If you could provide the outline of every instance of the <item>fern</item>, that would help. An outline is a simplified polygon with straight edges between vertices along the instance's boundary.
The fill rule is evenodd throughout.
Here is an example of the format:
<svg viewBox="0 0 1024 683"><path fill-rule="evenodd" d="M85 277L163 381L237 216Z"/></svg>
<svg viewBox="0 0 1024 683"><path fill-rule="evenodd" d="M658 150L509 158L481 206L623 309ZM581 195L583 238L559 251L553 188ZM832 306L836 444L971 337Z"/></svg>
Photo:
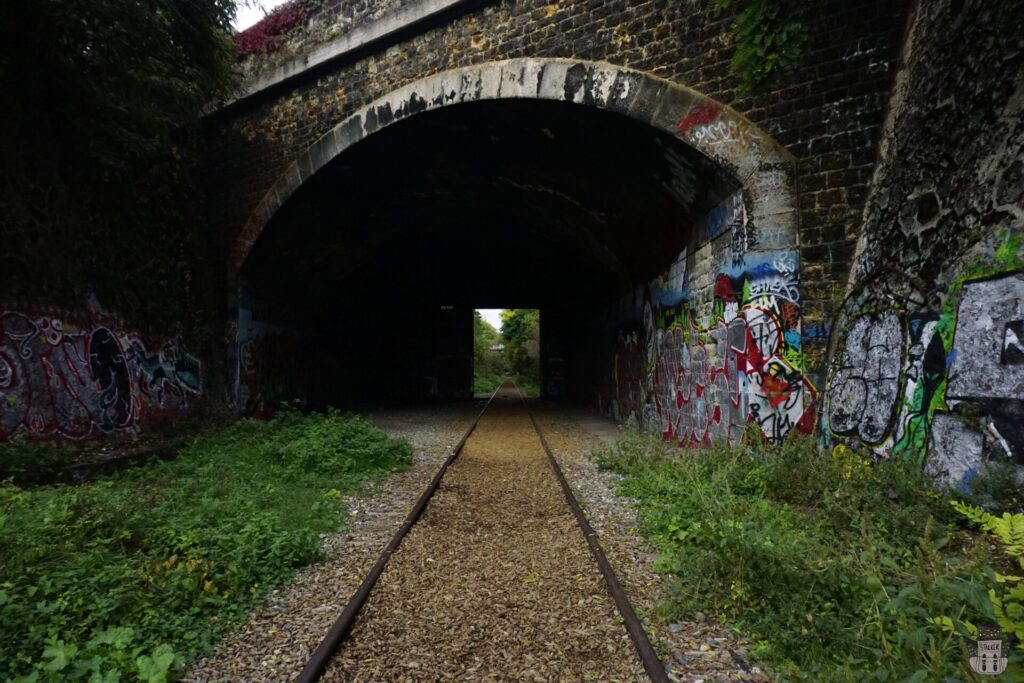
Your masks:
<svg viewBox="0 0 1024 683"><path fill-rule="evenodd" d="M1024 651L1024 576L1005 575L994 572L995 585L990 587L988 592L998 624L1003 631L1014 635L1017 640L1017 649ZM969 520L977 524L997 538L1005 552L1016 559L1024 575L1024 514L1005 513L1000 517L990 514L979 508L961 502L953 501L952 505Z"/></svg>

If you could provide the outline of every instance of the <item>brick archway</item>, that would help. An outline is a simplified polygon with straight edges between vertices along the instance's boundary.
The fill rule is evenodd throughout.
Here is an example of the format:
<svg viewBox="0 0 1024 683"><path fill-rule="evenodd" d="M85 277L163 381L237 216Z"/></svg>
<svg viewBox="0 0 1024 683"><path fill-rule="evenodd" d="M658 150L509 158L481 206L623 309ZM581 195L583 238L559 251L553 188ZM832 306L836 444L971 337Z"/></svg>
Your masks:
<svg viewBox="0 0 1024 683"><path fill-rule="evenodd" d="M398 121L423 112L473 101L512 99L532 99L570 102L619 113L674 135L719 164L742 184L750 220L756 223L764 236L771 236L771 248L794 248L797 244L797 215L795 161L791 154L738 112L685 86L646 73L603 63L573 60L524 58L488 63L446 71L419 79L365 105L325 134L294 160L263 197L232 244L228 279L233 299L238 273L253 245L279 208L313 174L352 145Z"/></svg>

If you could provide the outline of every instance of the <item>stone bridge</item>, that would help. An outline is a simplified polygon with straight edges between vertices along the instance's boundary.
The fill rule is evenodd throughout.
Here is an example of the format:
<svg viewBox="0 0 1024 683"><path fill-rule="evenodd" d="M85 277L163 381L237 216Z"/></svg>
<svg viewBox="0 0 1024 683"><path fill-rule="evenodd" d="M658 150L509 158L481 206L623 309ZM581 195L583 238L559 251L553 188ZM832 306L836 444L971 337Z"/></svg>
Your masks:
<svg viewBox="0 0 1024 683"><path fill-rule="evenodd" d="M229 235L228 320L238 320L237 352L228 368L233 398L248 407L304 375L320 385L302 390L325 401L333 395L463 395L470 389L469 317L473 307L526 305L542 308L544 388L550 396L573 395L623 419L657 422L665 434L686 444L737 436L748 419L756 419L771 440L814 425L827 315L844 287L906 16L899 2L825 3L812 12L806 66L770 95L738 99L729 69L729 17L717 19L700 3L556 2L434 2L334 3L311 9L274 51L246 58L249 77L237 95L209 117L210 181L219 234Z"/></svg>
<svg viewBox="0 0 1024 683"><path fill-rule="evenodd" d="M259 412L285 398L301 397L310 407L375 399L466 396L472 388L472 309L487 307L541 308L543 390L548 396L582 400L605 413L647 425L683 446L736 439L751 420L774 442L796 430L817 431L828 448L926 459L956 482L968 479L984 457L1021 458L1024 438L1017 424L1024 392L1024 280L1018 273L1021 220L1021 80L1018 8L973 2L821 1L799 7L807 38L800 64L766 92L743 96L731 71L733 15L717 16L704 0L380 0L296 0L285 7L291 24L241 59L244 79L236 95L211 107L203 123L203 206L216 263L213 325L225 330L224 346L203 358L204 389L244 412Z"/></svg>

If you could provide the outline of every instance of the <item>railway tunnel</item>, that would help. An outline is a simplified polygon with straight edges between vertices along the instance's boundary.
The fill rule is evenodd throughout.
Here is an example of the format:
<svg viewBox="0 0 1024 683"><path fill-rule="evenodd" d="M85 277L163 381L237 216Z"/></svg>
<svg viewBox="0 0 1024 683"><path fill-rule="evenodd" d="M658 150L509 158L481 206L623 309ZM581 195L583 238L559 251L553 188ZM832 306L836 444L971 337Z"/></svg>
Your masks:
<svg viewBox="0 0 1024 683"><path fill-rule="evenodd" d="M674 136L621 114L575 103L526 99L469 102L411 116L369 136L340 153L304 182L269 220L240 269L240 328L258 331L240 351L240 402L253 412L279 399L300 398L311 406L346 405L368 399L460 397L472 395L472 310L480 307L540 308L542 317L541 384L544 395L590 401L614 359L609 345L625 321L642 326L642 306L623 305L639 288L667 273L706 228L708 215L739 189L740 183L725 168ZM695 266L693 253L674 270Z"/></svg>

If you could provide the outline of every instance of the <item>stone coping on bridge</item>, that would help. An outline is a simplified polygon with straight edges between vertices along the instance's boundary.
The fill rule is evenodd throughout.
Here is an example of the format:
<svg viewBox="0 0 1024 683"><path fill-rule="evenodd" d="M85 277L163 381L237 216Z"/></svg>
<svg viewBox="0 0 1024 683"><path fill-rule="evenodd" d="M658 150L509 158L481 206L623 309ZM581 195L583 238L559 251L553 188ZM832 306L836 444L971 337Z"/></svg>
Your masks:
<svg viewBox="0 0 1024 683"><path fill-rule="evenodd" d="M605 63L558 58L520 58L469 66L438 73L404 85L358 109L300 154L268 191L252 213L232 249L231 262L237 272L261 232L281 206L311 176L353 144L391 124L422 112L466 102L507 99L532 99L567 102L617 112L675 136L714 161L744 186L749 219L756 223L765 239L760 249L775 250L796 248L798 221L795 160L787 150L735 110L692 89L650 74Z"/></svg>
<svg viewBox="0 0 1024 683"><path fill-rule="evenodd" d="M237 93L208 107L206 113L212 113L303 75L308 71L355 52L373 43L387 38L461 5L465 5L476 0L422 0L395 9L377 20L352 28L309 52L295 57L258 73L243 85Z"/></svg>

